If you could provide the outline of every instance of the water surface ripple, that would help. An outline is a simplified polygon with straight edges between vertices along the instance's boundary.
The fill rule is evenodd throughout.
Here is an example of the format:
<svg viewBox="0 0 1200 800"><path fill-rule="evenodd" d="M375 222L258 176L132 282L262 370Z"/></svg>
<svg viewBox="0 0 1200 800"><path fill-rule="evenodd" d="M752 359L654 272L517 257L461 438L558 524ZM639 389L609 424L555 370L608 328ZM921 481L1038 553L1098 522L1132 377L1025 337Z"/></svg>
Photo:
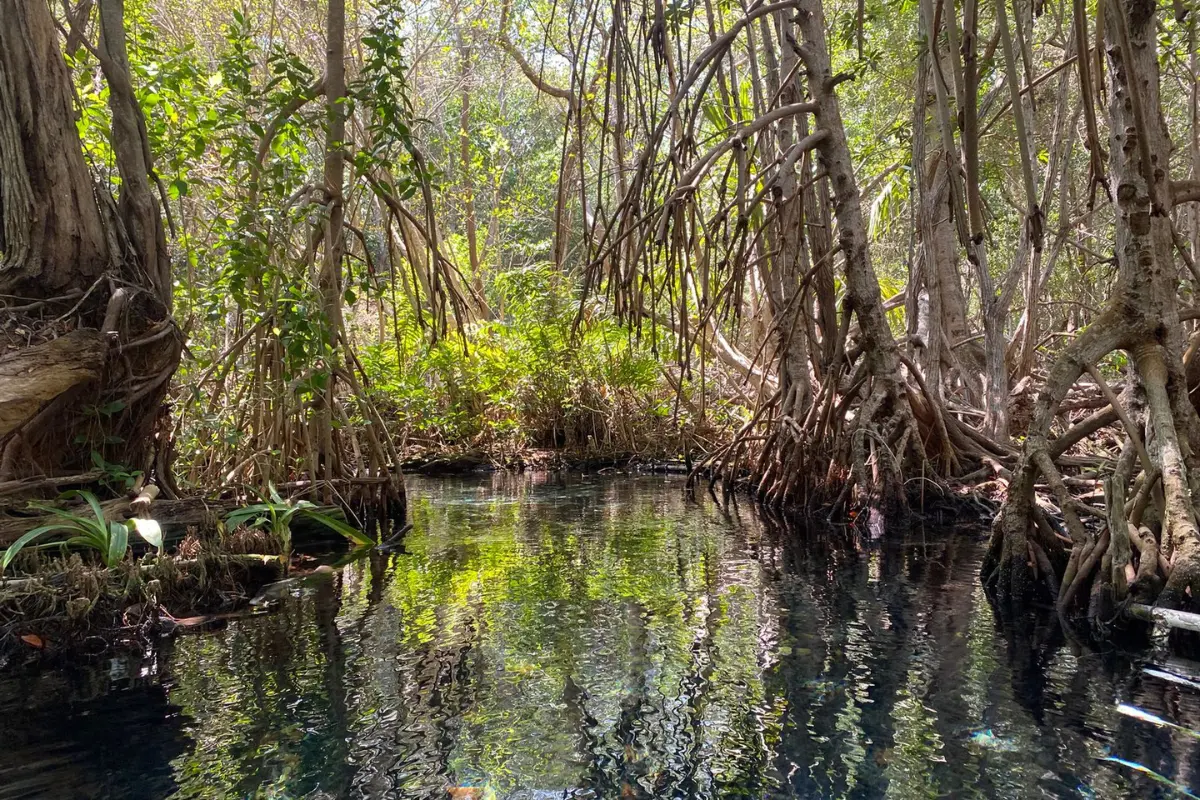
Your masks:
<svg viewBox="0 0 1200 800"><path fill-rule="evenodd" d="M1200 786L1200 691L1190 666L1153 651L1134 660L1073 648L1050 626L1016 634L998 629L976 579L983 546L980 531L914 531L902 543L857 546L767 524L753 509L685 501L678 478L500 476L409 482L414 528L403 553L360 559L328 583L298 592L275 614L239 621L214 634L177 638L148 652L60 669L10 668L0 675L0 798L509 798L1046 798L1185 797Z"/></svg>

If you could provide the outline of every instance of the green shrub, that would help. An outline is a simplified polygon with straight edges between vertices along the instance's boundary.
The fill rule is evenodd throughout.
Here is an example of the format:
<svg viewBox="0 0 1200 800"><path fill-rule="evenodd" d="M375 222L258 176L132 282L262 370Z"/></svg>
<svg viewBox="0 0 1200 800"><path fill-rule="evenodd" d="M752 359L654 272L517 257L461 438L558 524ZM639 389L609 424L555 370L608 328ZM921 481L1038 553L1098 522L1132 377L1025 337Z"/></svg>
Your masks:
<svg viewBox="0 0 1200 800"><path fill-rule="evenodd" d="M488 298L495 318L470 324L462 337L452 337L428 346L415 320L400 319L400 334L392 341L369 348L363 360L382 408L413 436L435 444L633 449L639 443L630 420L661 420L670 404L661 397L666 389L653 354L614 320L590 308L576 327L579 304L576 283L546 264L505 271L493 279ZM619 430L612 423L618 413L625 418Z"/></svg>

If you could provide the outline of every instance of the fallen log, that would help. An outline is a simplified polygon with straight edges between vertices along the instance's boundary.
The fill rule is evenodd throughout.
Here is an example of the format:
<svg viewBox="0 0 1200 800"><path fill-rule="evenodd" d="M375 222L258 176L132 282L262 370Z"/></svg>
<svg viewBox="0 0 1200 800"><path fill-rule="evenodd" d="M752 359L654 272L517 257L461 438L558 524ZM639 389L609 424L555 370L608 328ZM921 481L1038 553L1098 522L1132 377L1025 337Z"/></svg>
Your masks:
<svg viewBox="0 0 1200 800"><path fill-rule="evenodd" d="M102 480L105 476L104 471L96 470L88 472L52 477L31 479L27 478L0 482L0 496L5 496L5 503L12 503L15 498L26 497L35 498L43 496L53 496L68 487L85 487Z"/></svg>
<svg viewBox="0 0 1200 800"><path fill-rule="evenodd" d="M106 350L105 340L98 330L79 329L44 343L0 356L0 439L22 427L48 403L67 392L100 379Z"/></svg>
<svg viewBox="0 0 1200 800"><path fill-rule="evenodd" d="M1138 603L1131 603L1128 608L1130 615L1141 620L1196 632L1200 632L1200 614L1186 612Z"/></svg>

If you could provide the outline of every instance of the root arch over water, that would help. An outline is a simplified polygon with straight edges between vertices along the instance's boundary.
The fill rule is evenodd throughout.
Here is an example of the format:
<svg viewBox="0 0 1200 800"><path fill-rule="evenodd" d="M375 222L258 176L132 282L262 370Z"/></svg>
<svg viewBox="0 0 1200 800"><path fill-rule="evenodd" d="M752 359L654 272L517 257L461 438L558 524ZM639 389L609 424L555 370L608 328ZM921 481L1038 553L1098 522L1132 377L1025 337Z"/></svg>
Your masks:
<svg viewBox="0 0 1200 800"><path fill-rule="evenodd" d="M1041 592L1050 595L1062 617L1085 616L1097 627L1116 619L1121 605L1133 600L1186 609L1200 600L1200 536L1194 499L1200 496L1200 461L1193 444L1200 441L1200 417L1188 396L1181 317L1177 301L1178 270L1174 258L1177 241L1171 220L1172 194L1165 166L1172 148L1161 110L1154 7L1150 2L1111 0L1104 5L1110 100L1110 181L1115 190L1115 244L1118 278L1108 307L1057 359L1037 400L1034 418L995 526L983 573L985 584L1002 611L1017 613ZM1125 430L1124 445L1106 481L1103 509L1072 493L1060 465L1066 448L1048 440L1051 426L1070 389L1086 372L1093 376ZM1098 369L1102 359L1119 349L1129 356L1129 384L1120 399L1106 385ZM1051 528L1034 492L1040 480L1048 487L1065 524L1066 537Z"/></svg>

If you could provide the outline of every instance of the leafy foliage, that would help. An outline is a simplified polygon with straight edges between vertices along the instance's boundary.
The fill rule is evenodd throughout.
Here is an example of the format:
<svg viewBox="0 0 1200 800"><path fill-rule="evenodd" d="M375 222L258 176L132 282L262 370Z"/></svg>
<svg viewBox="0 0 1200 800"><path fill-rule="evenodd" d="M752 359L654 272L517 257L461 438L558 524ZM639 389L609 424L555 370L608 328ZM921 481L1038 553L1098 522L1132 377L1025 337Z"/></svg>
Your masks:
<svg viewBox="0 0 1200 800"><path fill-rule="evenodd" d="M470 326L465 341L446 340L424 347L412 321L394 340L367 349L363 361L382 402L416 433L450 444L505 443L509 445L628 447L641 438L622 428L617 416L633 414L640 422L666 421L671 409L670 397L660 392L658 364L647 346L638 343L612 320L592 316L577 331L573 328L579 303L573 282L545 264L505 272L494 281L490 298L498 316Z"/></svg>
<svg viewBox="0 0 1200 800"><path fill-rule="evenodd" d="M231 512L226 516L226 525L231 529L243 526L266 529L279 543L285 555L291 551L291 522L298 514L311 519L342 535L349 541L359 546L371 546L376 543L369 535L322 511L311 501L283 499L274 486L270 486L268 501L249 505Z"/></svg>
<svg viewBox="0 0 1200 800"><path fill-rule="evenodd" d="M95 552L106 567L116 566L124 557L128 549L128 536L130 529L125 522L108 521L98 500L94 494L84 491L69 491L62 496L63 500L77 497L83 499L89 507L92 516L78 515L52 505L40 503L30 503L31 507L57 517L58 521L39 526L25 533L6 549L0 561L0 572L4 571L26 547L44 548L48 547L77 548ZM58 534L62 537L58 541L36 545L32 543L50 534ZM161 548L161 531L158 542Z"/></svg>

